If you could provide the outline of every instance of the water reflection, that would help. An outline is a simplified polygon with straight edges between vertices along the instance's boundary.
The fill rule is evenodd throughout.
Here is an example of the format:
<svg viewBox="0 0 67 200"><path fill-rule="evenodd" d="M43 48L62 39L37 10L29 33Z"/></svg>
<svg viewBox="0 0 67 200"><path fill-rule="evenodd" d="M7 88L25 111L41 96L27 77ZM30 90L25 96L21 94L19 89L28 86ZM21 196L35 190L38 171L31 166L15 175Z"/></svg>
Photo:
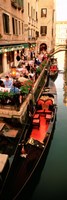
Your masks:
<svg viewBox="0 0 67 200"><path fill-rule="evenodd" d="M66 70L63 77L64 83L64 88L63 86L64 90L64 101L63 101L66 107L67 105L67 72Z"/></svg>
<svg viewBox="0 0 67 200"><path fill-rule="evenodd" d="M63 101L65 106L67 106L67 50L65 53L64 66L64 74L63 78L64 84L63 83L64 87L63 85L64 92L64 96L63 94L64 98Z"/></svg>
<svg viewBox="0 0 67 200"><path fill-rule="evenodd" d="M60 78L57 83L58 85L57 84L58 87L57 87L59 91L59 88L61 88L61 85L63 85L63 93L60 94L63 95L63 102L66 107L67 105L67 50L66 52L62 51L64 52L60 52L54 56L57 57L58 63L58 67L61 75L62 72L62 76L60 75L59 74ZM60 97L60 102L61 100L61 95Z"/></svg>

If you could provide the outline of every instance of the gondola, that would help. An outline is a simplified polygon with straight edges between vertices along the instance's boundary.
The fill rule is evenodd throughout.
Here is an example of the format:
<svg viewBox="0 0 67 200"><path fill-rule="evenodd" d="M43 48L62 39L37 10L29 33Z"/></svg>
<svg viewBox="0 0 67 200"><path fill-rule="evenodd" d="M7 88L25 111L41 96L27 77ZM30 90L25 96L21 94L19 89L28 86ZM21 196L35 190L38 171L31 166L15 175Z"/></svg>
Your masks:
<svg viewBox="0 0 67 200"><path fill-rule="evenodd" d="M2 192L2 190L3 188L9 178L9 175L11 172L17 157L18 153L18 146L23 136L24 133L25 135L25 131L28 130L28 127L26 123L22 125L19 121L12 119L4 118L0 118L0 196ZM1 197L0 198L1 200Z"/></svg>
<svg viewBox="0 0 67 200"><path fill-rule="evenodd" d="M57 60L58 59L55 58L51 59L51 63L49 69L49 77L54 81L55 81L58 75L58 70L59 72L58 67L58 65Z"/></svg>
<svg viewBox="0 0 67 200"><path fill-rule="evenodd" d="M28 113L29 115L28 120L26 123L27 129L25 129L24 137L22 138L21 136L20 142L19 140L16 148L15 153L15 155L12 164L5 180L2 188L1 189L1 195L0 199L3 200L15 200L20 199L20 196L23 192L25 188L29 183L41 160L42 160L43 154L45 155L46 150L48 146L52 133L52 132L55 122L57 110L57 95L56 88L54 82L50 79L49 78L49 83L47 87L44 86L42 91L34 106L33 112L32 113L30 109Z"/></svg>

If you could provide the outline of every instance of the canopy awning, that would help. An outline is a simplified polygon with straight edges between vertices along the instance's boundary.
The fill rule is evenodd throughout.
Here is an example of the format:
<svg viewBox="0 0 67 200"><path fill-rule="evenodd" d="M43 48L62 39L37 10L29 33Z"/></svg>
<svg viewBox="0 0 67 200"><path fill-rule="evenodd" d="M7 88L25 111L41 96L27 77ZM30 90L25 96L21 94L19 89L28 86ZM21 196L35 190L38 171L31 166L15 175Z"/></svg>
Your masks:
<svg viewBox="0 0 67 200"><path fill-rule="evenodd" d="M7 45L9 44L5 45L7 44L1 45L0 46L0 54L7 52L18 50L24 49L25 48L29 48L29 43L23 43L21 44L13 44Z"/></svg>

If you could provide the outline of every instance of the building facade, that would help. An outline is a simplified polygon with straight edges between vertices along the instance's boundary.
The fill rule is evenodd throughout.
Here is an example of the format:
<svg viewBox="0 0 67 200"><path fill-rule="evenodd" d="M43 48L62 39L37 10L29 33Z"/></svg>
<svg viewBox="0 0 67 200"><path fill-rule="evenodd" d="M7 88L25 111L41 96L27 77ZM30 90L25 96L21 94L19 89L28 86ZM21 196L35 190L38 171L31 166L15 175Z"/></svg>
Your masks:
<svg viewBox="0 0 67 200"><path fill-rule="evenodd" d="M41 44L43 42L47 44L47 47L48 51L49 51L54 48L55 44L55 29L56 31L55 22L55 1L53 0L47 0L49 1L45 0L46 1L42 0L44 1L39 0L38 14L38 18L39 24L38 22L39 32L39 37L37 42L39 43L37 44Z"/></svg>
<svg viewBox="0 0 67 200"><path fill-rule="evenodd" d="M16 66L17 64L17 60L16 58L18 53L21 56L24 51L25 51L28 56L28 54L30 49L34 49L37 53L40 43L44 42L47 44L48 50L50 47L50 49L54 48L55 43L54 42L55 31L54 28L55 22L54 15L55 11L54 4L54 0L44 0L46 1L36 0L33 1L29 0L4 0L0 0L0 73L5 72L7 72L12 65Z"/></svg>
<svg viewBox="0 0 67 200"><path fill-rule="evenodd" d="M65 45L67 40L67 21L57 21L56 24L56 46L61 45Z"/></svg>

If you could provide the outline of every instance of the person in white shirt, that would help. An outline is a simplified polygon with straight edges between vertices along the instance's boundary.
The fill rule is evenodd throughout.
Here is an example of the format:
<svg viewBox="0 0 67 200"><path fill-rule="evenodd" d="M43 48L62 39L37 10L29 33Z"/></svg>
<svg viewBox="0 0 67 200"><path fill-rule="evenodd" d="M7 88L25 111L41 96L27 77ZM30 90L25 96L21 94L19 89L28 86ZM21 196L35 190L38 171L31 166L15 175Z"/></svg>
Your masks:
<svg viewBox="0 0 67 200"><path fill-rule="evenodd" d="M11 88L13 84L12 78L11 80L8 75L4 77L6 78L5 79L4 84L6 88Z"/></svg>

